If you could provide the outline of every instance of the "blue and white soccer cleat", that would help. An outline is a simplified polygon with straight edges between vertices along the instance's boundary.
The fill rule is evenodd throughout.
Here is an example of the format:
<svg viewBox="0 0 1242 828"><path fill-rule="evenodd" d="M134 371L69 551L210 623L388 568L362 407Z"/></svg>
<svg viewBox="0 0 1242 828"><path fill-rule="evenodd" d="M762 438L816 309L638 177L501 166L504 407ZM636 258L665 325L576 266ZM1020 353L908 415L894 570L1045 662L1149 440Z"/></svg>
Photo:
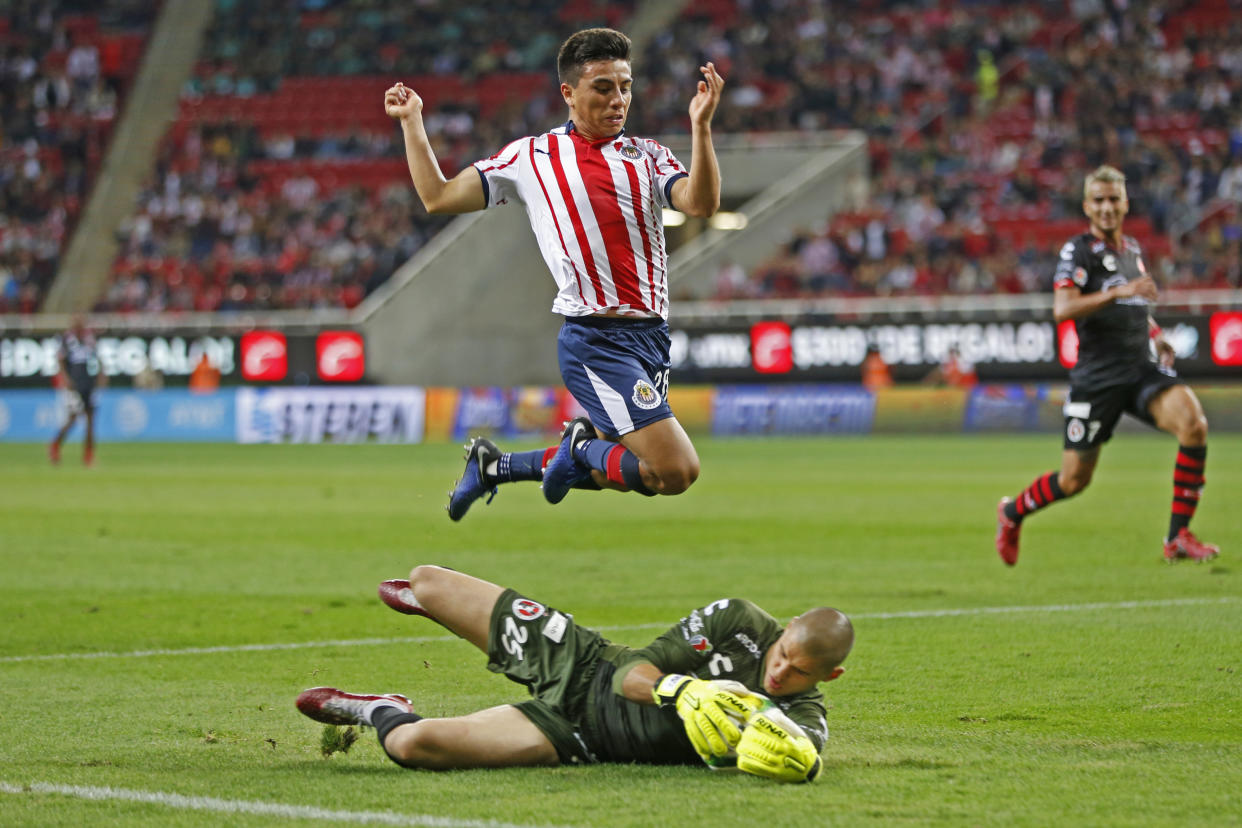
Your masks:
<svg viewBox="0 0 1242 828"><path fill-rule="evenodd" d="M567 422L557 452L548 463L543 474L542 490L545 498L549 503L556 504L563 500L571 488L589 477L592 470L576 458L573 449L579 441L596 435L589 419L585 417L580 417Z"/></svg>
<svg viewBox="0 0 1242 828"><path fill-rule="evenodd" d="M500 459L502 453L495 444L483 437L476 437L466 447L466 465L462 476L450 493L450 501L446 508L452 521L460 521L472 504L486 493L490 493L487 503L491 502L497 492L496 483L488 477L486 470L489 464Z"/></svg>

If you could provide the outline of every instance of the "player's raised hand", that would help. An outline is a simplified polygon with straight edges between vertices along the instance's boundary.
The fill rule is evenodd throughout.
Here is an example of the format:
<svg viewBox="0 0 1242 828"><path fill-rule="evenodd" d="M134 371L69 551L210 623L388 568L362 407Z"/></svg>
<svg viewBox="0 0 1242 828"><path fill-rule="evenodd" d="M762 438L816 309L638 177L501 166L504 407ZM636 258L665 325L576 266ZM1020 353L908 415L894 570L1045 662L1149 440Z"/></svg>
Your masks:
<svg viewBox="0 0 1242 828"><path fill-rule="evenodd" d="M699 81L696 95L692 99L689 106L689 114L692 122L704 126L710 123L721 97L724 81L716 70L714 63L709 61L706 65L699 68L705 78Z"/></svg>
<svg viewBox="0 0 1242 828"><path fill-rule="evenodd" d="M384 102L385 112L392 118L400 120L422 112L423 101L413 90L405 87L400 81L385 91Z"/></svg>

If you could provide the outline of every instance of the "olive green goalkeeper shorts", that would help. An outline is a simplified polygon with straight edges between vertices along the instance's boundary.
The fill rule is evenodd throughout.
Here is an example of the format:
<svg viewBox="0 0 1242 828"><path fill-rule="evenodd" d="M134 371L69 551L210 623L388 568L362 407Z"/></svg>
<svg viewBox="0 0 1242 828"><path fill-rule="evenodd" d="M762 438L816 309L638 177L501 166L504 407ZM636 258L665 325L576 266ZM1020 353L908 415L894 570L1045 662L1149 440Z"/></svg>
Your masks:
<svg viewBox="0 0 1242 828"><path fill-rule="evenodd" d="M591 685L601 654L608 643L600 634L577 625L571 616L507 589L499 598L493 610L488 642L489 669L527 687L533 698L515 705L553 744L563 765L598 762L582 738L580 724L589 698Z"/></svg>

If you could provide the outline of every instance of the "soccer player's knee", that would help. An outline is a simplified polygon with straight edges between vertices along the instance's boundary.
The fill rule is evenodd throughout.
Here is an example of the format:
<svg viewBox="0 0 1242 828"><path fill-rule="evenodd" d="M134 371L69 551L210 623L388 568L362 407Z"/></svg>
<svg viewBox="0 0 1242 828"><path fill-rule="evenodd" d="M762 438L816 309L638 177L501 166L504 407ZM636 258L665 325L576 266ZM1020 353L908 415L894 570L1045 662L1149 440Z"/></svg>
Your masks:
<svg viewBox="0 0 1242 828"><path fill-rule="evenodd" d="M412 570L409 577L411 589L419 603L426 606L427 600L433 598L439 587L447 570L441 567L433 565L419 565Z"/></svg>
<svg viewBox="0 0 1242 828"><path fill-rule="evenodd" d="M697 460L681 462L670 468L662 470L660 478L662 484L661 493L667 495L675 495L685 492L697 480L700 470Z"/></svg>
<svg viewBox="0 0 1242 828"><path fill-rule="evenodd" d="M433 726L425 720L399 726L387 735L383 746L385 751L393 761L407 767L418 767L431 764L440 743L435 734Z"/></svg>
<svg viewBox="0 0 1242 828"><path fill-rule="evenodd" d="M1208 436L1208 423L1205 416L1200 415L1192 418L1188 425L1184 430L1179 440L1183 445L1194 446L1200 446L1206 444Z"/></svg>

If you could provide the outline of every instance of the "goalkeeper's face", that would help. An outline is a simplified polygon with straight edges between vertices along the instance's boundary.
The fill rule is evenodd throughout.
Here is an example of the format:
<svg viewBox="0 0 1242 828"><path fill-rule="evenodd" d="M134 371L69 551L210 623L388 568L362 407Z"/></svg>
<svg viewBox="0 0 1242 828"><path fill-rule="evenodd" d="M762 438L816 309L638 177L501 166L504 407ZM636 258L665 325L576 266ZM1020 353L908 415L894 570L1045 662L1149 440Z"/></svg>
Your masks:
<svg viewBox="0 0 1242 828"><path fill-rule="evenodd" d="M820 662L807 654L797 636L790 627L781 636L769 649L765 656L763 682L763 693L774 697L794 695L811 690L820 682L832 680L840 674L842 668L838 667L826 671Z"/></svg>

